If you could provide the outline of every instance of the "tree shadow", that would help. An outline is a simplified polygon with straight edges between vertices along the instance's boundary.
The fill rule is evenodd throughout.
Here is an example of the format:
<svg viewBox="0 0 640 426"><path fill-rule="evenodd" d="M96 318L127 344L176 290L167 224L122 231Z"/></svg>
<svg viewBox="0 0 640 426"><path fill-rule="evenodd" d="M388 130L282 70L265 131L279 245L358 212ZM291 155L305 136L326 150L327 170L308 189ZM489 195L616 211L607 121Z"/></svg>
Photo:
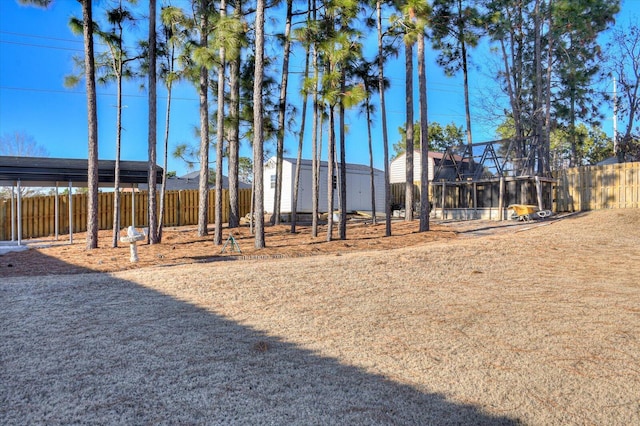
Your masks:
<svg viewBox="0 0 640 426"><path fill-rule="evenodd" d="M338 359L321 356L301 347L154 290L104 274L87 274L5 279L0 287L0 424L68 424L72 423L127 424L459 424L518 424L518 419L488 415L476 406L452 403L443 395L414 388L342 363Z"/></svg>
<svg viewBox="0 0 640 426"><path fill-rule="evenodd" d="M458 234L485 235L489 235L497 231L511 229L514 231L536 225L549 224L564 220L572 220L585 215L589 213L586 212L576 212L572 213L564 213L555 215L545 218L537 219L529 221L521 221L510 219L500 222L500 225L479 227L473 227L469 229L455 231Z"/></svg>
<svg viewBox="0 0 640 426"><path fill-rule="evenodd" d="M76 274L87 273L96 273L97 271L91 270L78 265L67 263L54 257L48 256L34 249L27 249L27 245L23 245L24 250L14 251L7 251L0 253L0 278L37 276L46 275Z"/></svg>

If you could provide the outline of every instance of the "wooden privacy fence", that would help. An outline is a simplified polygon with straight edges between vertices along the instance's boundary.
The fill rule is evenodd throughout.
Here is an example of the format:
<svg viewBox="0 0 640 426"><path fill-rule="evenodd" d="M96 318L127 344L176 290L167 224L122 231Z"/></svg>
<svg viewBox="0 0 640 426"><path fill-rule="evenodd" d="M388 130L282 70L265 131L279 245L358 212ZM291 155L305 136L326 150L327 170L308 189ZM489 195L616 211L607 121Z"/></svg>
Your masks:
<svg viewBox="0 0 640 426"><path fill-rule="evenodd" d="M22 238L32 238L55 235L56 229L55 213L56 207L56 195L48 196L25 197L21 199ZM164 226L175 226L196 225L198 220L199 190L183 190L181 191L166 191L164 202ZM70 199L67 194L58 196L58 234L69 234L69 214L72 218L73 232L84 232L87 228L87 194L73 194ZM144 227L148 225L148 192L122 192L120 200L120 229L125 228L133 224L137 227ZM99 193L98 212L98 229L113 229L113 192ZM12 204L10 199L0 200L0 240L12 240ZM250 212L251 200L251 189L241 189L238 194L239 212L242 217ZM209 190L208 223L215 222L215 190ZM223 189L223 222L229 222L229 192ZM13 212L17 215L17 200L14 199ZM17 223L14 223L14 232L17 232Z"/></svg>
<svg viewBox="0 0 640 426"><path fill-rule="evenodd" d="M640 162L633 162L599 166L585 166L558 171L553 173L554 183L543 186L542 196L546 207L556 212L564 212L616 208L640 208ZM504 206L514 203L536 204L535 186L530 182L515 179L505 182ZM472 186L459 183L447 187L444 202L446 208L468 208L474 205L470 193ZM475 184L477 208L499 207L498 182L480 181ZM393 183L391 187L392 206L404 208L405 190L405 183ZM430 199L435 208L442 208L442 190L439 182L430 184ZM419 201L419 181L414 186L414 201Z"/></svg>
<svg viewBox="0 0 640 426"><path fill-rule="evenodd" d="M405 183L390 183L390 193L391 205L392 209L404 209L405 205L406 187ZM413 196L414 202L420 202L420 182L414 182L413 189ZM430 189L430 198L433 192Z"/></svg>
<svg viewBox="0 0 640 426"><path fill-rule="evenodd" d="M553 176L557 178L554 211L575 211L618 208L640 208L640 162L633 162L599 166L585 166L558 171Z"/></svg>

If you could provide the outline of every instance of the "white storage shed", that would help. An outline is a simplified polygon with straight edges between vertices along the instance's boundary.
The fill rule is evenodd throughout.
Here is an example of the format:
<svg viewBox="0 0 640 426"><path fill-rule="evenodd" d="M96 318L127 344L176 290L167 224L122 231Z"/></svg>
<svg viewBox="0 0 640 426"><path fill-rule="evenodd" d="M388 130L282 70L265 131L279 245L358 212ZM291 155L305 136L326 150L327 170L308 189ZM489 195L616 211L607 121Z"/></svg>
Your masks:
<svg viewBox="0 0 640 426"><path fill-rule="evenodd" d="M404 153L391 161L390 166L390 183L402 183L406 182L406 153ZM428 156L428 162L429 170L428 175L429 181L432 181L434 176L435 170L437 166L443 157L443 153L429 151ZM421 164L421 151L415 150L413 156L414 182L421 182L421 173L422 169Z"/></svg>
<svg viewBox="0 0 640 426"><path fill-rule="evenodd" d="M364 165L354 164L346 164L347 190L346 211L372 211L370 167ZM301 160L300 177L297 212L302 213L312 213L312 160ZM296 158L283 158L282 198L281 203L281 213L291 213L292 209L294 182L296 167ZM267 213L273 213L275 193L276 167L276 158L272 157L264 165L264 208ZM385 195L384 190L384 172L378 169L374 169L374 180L376 212L384 212ZM327 161L321 161L320 166L319 199L319 212L327 212ZM334 174L334 202L333 211L339 208L338 184L340 164Z"/></svg>

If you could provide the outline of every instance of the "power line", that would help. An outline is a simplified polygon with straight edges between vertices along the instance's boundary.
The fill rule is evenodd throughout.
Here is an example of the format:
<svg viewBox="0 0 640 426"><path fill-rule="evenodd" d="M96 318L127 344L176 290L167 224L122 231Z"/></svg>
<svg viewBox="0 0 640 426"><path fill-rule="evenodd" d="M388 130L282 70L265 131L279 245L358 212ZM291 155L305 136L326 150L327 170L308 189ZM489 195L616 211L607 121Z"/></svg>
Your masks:
<svg viewBox="0 0 640 426"><path fill-rule="evenodd" d="M82 95L86 95L86 92L82 91L61 90L55 89L29 88L22 87L0 86L0 90L18 91L40 93L63 94ZM197 101L200 99L194 98L172 96L172 100L181 101ZM123 97L130 98L147 98L147 95L126 94L122 94ZM429 91L432 92L459 93L454 91L434 88L430 88ZM114 93L101 92L103 93L98 93L98 96L118 96ZM158 96L159 99L167 99L167 96Z"/></svg>
<svg viewBox="0 0 640 426"><path fill-rule="evenodd" d="M85 51L81 48L62 47L23 42L0 40L1 43L40 48L59 50L70 51L80 53ZM78 43L82 43L82 40L69 39L46 36L28 34L4 31L0 31L1 34L24 37L28 37L46 40L60 41ZM429 91L448 93L458 93L458 91L436 88L442 86L446 86L460 89L462 85L454 83L439 82L435 84L431 83L429 86ZM403 81L403 79L399 77L386 77L392 81ZM302 72L289 71L293 74L301 73ZM98 45L107 46L105 43L97 43ZM28 89L15 89L18 90L30 90ZM295 65L290 68L296 69ZM131 97L136 95L127 95Z"/></svg>
<svg viewBox="0 0 640 426"><path fill-rule="evenodd" d="M77 43L82 44L83 42L82 40L76 39L57 38L55 37L38 35L22 33L11 32L5 31L0 31L0 34L4 34L8 35L24 37L38 38L40 39L60 41Z"/></svg>
<svg viewBox="0 0 640 426"><path fill-rule="evenodd" d="M58 90L52 89L25 88L4 86L0 86L0 90L5 90L18 91L29 92L44 93L61 94L86 95L86 92L82 91ZM172 96L172 100L187 101L199 101L195 98L180 97ZM123 97L130 98L142 98L146 99L148 97L146 95L122 94ZM114 93L101 92L96 95L101 96L111 96L113 97L118 96ZM167 99L167 96L158 96L159 99Z"/></svg>
<svg viewBox="0 0 640 426"><path fill-rule="evenodd" d="M69 39L46 36L36 35L3 31L0 31L0 35L6 35L40 39L54 41L60 41L70 43L77 43L82 44L85 42L81 39ZM74 48L62 47L47 45L41 45L32 43L4 40L0 40L0 43L4 43L34 47L55 49L62 50L67 50L80 52L84 52L84 48ZM97 46L108 47L108 44L100 41L96 41L93 43ZM136 47L126 46L122 46L125 48L132 49L136 49Z"/></svg>
<svg viewBox="0 0 640 426"><path fill-rule="evenodd" d="M53 46L39 45L31 43L17 42L14 41L0 40L0 43L17 45L24 46L32 47L43 48L58 50L63 50L77 52L83 52L83 50L81 49Z"/></svg>

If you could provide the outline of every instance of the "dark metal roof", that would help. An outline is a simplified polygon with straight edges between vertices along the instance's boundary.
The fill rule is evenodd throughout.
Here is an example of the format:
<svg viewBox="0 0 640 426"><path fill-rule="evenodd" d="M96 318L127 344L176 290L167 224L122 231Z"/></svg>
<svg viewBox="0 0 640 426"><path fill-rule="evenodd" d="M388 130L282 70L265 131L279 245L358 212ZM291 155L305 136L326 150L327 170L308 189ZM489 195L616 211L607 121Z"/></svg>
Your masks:
<svg viewBox="0 0 640 426"><path fill-rule="evenodd" d="M76 186L86 185L88 178L88 159L71 159L35 157L0 156L0 185L15 185L19 180L21 185L32 186L53 186L57 183L66 183L70 182ZM148 177L148 163L144 161L120 161L120 183L125 186L143 183L147 183ZM115 160L98 160L98 178L99 184L105 184L114 183L115 175ZM161 167L156 166L157 176L156 182L161 184L163 171Z"/></svg>

